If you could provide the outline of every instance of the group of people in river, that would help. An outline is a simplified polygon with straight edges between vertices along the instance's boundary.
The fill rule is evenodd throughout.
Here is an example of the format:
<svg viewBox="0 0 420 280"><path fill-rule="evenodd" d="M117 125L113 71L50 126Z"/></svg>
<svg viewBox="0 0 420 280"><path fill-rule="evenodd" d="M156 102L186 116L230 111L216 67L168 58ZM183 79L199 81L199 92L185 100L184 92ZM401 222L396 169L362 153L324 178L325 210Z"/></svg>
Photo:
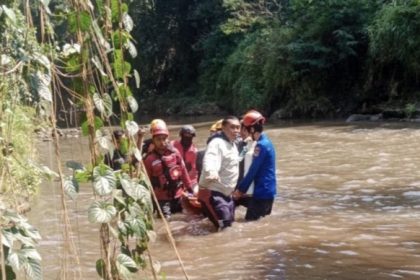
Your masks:
<svg viewBox="0 0 420 280"><path fill-rule="evenodd" d="M171 215L184 209L201 213L208 218L218 230L231 226L234 220L235 207L241 205L247 207L245 220L249 221L256 220L270 214L276 193L276 166L275 149L271 141L263 131L266 120L260 112L252 110L246 113L241 120L234 116L229 116L216 122L211 126L206 148L199 151L193 143L196 131L192 125L183 125L179 132L179 139L169 141L169 131L165 121L158 119L153 120L150 125L151 139L144 141L142 147L143 163L149 177L158 202L155 208L159 207L166 219L170 219ZM120 129L114 132L117 148L112 159L106 157L104 161L114 169L120 169L125 157L118 151L118 146L123 133Z"/></svg>

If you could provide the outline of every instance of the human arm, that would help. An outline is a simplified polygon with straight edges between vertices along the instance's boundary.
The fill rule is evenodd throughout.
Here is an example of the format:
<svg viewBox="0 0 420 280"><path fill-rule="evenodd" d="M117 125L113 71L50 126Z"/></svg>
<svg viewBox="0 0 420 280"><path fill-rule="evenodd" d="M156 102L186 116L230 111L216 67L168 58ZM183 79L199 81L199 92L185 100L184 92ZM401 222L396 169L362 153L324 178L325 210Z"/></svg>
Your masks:
<svg viewBox="0 0 420 280"><path fill-rule="evenodd" d="M257 144L255 148L251 165L248 171L244 176L244 177L238 186L238 191L241 193L246 193L249 187L256 177L256 175L262 166L266 157L267 154L267 150L263 145Z"/></svg>

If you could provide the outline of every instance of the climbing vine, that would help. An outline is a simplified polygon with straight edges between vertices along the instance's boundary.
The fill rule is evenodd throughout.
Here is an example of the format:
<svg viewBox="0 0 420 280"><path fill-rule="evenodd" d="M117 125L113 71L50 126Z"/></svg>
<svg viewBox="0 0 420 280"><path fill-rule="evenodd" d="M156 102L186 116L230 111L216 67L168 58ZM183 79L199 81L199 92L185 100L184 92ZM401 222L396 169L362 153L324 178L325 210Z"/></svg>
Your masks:
<svg viewBox="0 0 420 280"><path fill-rule="evenodd" d="M0 119L1 169L0 200L2 249L1 254L1 279L14 279L16 271L23 267L30 279L42 279L40 263L41 258L34 246L41 235L16 211L9 211L11 204L5 198L10 197L7 180L32 180L31 185L24 182L13 182L24 187L23 197L31 197L39 183L40 174L59 177L63 193L71 199L76 199L81 183L91 182L94 198L87 215L90 222L100 227L101 258L96 261L96 270L102 279L133 279L139 270L146 267L147 260L151 260L151 267L156 278L153 262L147 255L148 242L154 239L150 185L141 167L141 154L137 146L139 128L132 115L139 109L130 85L141 86L138 72L132 68L128 58L137 56L137 50L130 34L134 24L128 13L128 4L120 0L105 0L87 1L83 0L59 1L39 0L35 1L21 0L9 6L1 5L0 12L2 39L0 86ZM25 163L10 150L14 147L28 147L26 142L18 145L18 135L13 134L16 130L19 120L19 110L27 109L22 116L27 118L32 117L32 123L40 119L34 116L41 116L52 130L58 163L60 162L59 143L55 115L57 103L65 97L71 100L70 104L83 111L82 133L89 138L91 157L88 167L73 161L68 161L66 166L72 170L72 176L65 176L59 163L57 174L44 167L33 164L25 171L35 173L32 177L25 174L20 177L12 170L14 164ZM121 170L115 171L104 164L104 154L113 154L115 147L110 127L115 119L119 120L119 125L127 131L126 147L131 163L125 164ZM62 196L65 230L64 242L70 242L66 204ZM20 250L16 250L13 241L18 241L22 244ZM21 151L18 155L24 155L26 151Z"/></svg>

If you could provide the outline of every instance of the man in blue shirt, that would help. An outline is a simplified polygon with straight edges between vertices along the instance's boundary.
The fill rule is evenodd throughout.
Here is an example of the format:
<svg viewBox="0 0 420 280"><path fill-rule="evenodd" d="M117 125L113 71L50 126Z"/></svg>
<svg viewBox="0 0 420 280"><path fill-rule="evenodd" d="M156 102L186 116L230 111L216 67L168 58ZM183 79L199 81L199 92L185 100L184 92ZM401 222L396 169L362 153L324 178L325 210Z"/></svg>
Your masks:
<svg viewBox="0 0 420 280"><path fill-rule="evenodd" d="M252 182L254 182L254 191L249 203L245 218L247 221L256 220L270 214L276 193L276 169L275 164L276 160L274 147L271 141L263 131L263 126L265 122L265 118L257 111L251 110L244 115L242 122L254 141L257 141L254 151L252 163L247 173L239 184L237 190L233 193L234 198L238 199L246 193Z"/></svg>

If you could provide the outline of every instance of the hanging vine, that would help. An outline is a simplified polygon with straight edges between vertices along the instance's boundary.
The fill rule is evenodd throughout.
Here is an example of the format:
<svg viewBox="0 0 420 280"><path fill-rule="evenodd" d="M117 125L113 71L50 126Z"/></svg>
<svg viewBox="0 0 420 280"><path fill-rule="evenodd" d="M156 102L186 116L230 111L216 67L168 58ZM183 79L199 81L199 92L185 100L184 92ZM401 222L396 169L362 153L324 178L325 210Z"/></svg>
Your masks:
<svg viewBox="0 0 420 280"><path fill-rule="evenodd" d="M84 135L88 136L92 162L86 167L74 161L67 162L67 167L73 170L72 176L64 176L60 165L57 175L45 168L33 169L42 174L53 174L61 178L62 190L72 199L76 199L81 183L91 182L95 200L88 209L88 220L100 227L101 258L96 261L96 269L102 279L132 279L140 269L146 267L148 242L156 237L153 231L151 191L144 174L137 165L141 162L141 154L136 144L136 136L139 129L132 116L138 110L138 105L129 86L129 80L133 77L138 88L140 83L139 75L126 59L127 54L135 58L137 51L130 33L134 24L128 13L128 5L121 0L89 1L75 0L51 5L49 0L37 0L29 5L29 1L16 2L13 7L1 6L0 13L2 24L1 28L9 31L3 37L9 45L6 50L2 45L1 68L1 108L11 108L17 101L17 96L25 95L29 106L35 105L48 121L54 135L57 157L59 162L59 146L55 115L57 102L66 94L78 108L83 108L84 115L81 127ZM1 279L14 279L16 270L24 267L29 278L34 279L42 278L39 255L33 246L40 236L21 216L7 210L10 204L0 200L2 249L0 253L2 260ZM111 119L119 119L119 125L127 131L126 148L132 162L124 165L120 171L114 171L104 163L104 154L114 152L115 148L110 130ZM2 153L0 194L7 196L5 180L15 179L8 163L10 156L10 131L15 131L11 127L9 117L17 118L16 114L9 114L8 110L0 110L1 125L0 130ZM10 241L18 240L23 244L20 250L16 251ZM66 227L64 240L69 243L68 234L70 229ZM19 30L31 30L22 37ZM34 33L33 24L37 26L38 36ZM114 105L118 106L118 116L114 111ZM66 214L65 202L63 197L62 206ZM62 273L62 279L67 278L66 273ZM25 17L19 10L25 9ZM69 224L65 213L65 225ZM19 53L23 48L27 52ZM20 97L19 102L26 101ZM21 237L23 231L26 238Z"/></svg>

